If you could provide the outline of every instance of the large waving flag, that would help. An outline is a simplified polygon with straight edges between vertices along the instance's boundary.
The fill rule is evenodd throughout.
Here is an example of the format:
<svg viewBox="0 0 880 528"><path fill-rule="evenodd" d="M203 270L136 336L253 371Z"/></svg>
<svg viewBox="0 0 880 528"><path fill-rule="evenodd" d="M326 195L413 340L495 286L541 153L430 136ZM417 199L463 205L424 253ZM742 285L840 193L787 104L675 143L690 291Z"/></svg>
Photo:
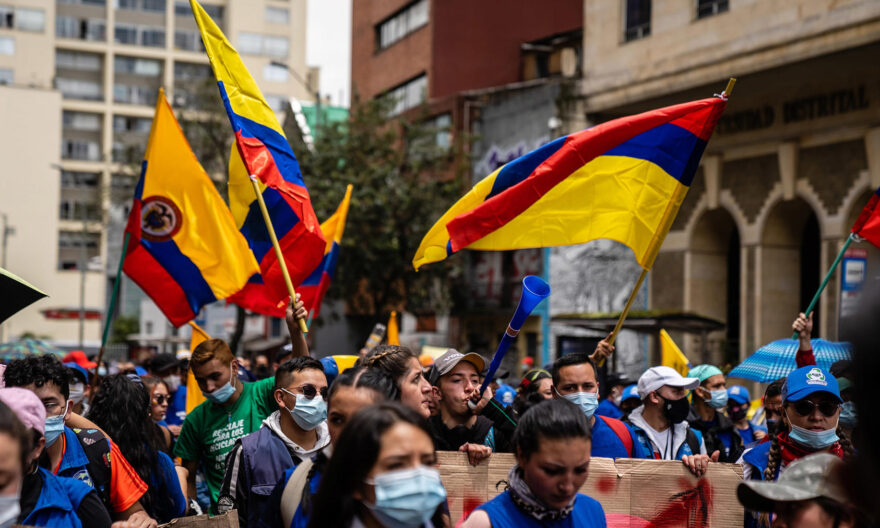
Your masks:
<svg viewBox="0 0 880 528"><path fill-rule="evenodd" d="M320 263L297 289L306 310L312 312L312 317L316 317L320 314L320 310L323 297L333 279L340 249L341 240L343 235L351 197L352 185L348 184L344 197L334 214L321 224L321 230L327 239L324 255Z"/></svg>
<svg viewBox="0 0 880 528"><path fill-rule="evenodd" d="M868 241L875 246L880 247L880 189L879 187L871 197L856 221L851 230L852 233Z"/></svg>
<svg viewBox="0 0 880 528"><path fill-rule="evenodd" d="M661 365L670 367L686 378L691 368L691 364L688 359L669 335L664 328L660 330Z"/></svg>
<svg viewBox="0 0 880 528"><path fill-rule="evenodd" d="M611 121L555 140L503 166L481 181L438 220L424 238L413 260L414 268L441 260L461 249L504 250L577 244L603 238L615 240L630 247L643 269L650 269L665 236L691 183L705 147L726 104L726 97L720 96L664 108Z"/></svg>
<svg viewBox="0 0 880 528"><path fill-rule="evenodd" d="M164 94L160 89L145 156L126 230L131 234L123 269L156 303L173 325L179 326L193 319L204 305L237 293L259 269L245 239L237 229L234 220L222 198L192 152Z"/></svg>
<svg viewBox="0 0 880 528"><path fill-rule="evenodd" d="M229 301L256 312L283 317L289 295L249 177L256 177L271 218L293 284L301 283L315 268L322 259L325 243L296 159L277 119L237 52L196 0L189 0L236 138L229 165L229 194L230 208L240 231L245 236L260 267L260 274L252 279L246 287Z"/></svg>

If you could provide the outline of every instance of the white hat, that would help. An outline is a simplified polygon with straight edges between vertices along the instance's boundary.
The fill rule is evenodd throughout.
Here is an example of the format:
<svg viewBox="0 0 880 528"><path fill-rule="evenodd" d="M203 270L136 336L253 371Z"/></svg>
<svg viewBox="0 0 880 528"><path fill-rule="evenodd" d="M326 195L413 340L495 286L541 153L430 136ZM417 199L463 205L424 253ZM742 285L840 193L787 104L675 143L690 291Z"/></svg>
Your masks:
<svg viewBox="0 0 880 528"><path fill-rule="evenodd" d="M700 382L698 378L683 378L677 371L670 367L666 366L657 366L649 369L644 372L639 379L637 389L640 398L643 399L650 393L662 387L667 385L678 388L679 387L691 390L699 386Z"/></svg>

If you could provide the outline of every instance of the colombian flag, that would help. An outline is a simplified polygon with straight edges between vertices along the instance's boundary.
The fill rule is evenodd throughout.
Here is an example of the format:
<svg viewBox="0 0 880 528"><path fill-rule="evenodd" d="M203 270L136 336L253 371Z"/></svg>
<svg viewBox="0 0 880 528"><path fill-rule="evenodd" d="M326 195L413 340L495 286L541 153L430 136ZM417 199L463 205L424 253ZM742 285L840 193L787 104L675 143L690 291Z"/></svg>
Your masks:
<svg viewBox="0 0 880 528"><path fill-rule="evenodd" d="M245 239L237 229L234 220L222 198L192 152L162 90L160 90L140 178L136 187L133 205L126 229L131 235L122 269L153 299L172 324L179 326L193 319L204 305L237 293L259 269Z"/></svg>
<svg viewBox="0 0 880 528"><path fill-rule="evenodd" d="M630 247L643 269L650 269L666 234L691 183L705 147L726 104L726 95L673 106L611 121L555 140L503 166L481 181L440 218L423 239L413 261L414 268L441 260L461 249L500 250L579 244L602 238L615 240Z"/></svg>
<svg viewBox="0 0 880 528"><path fill-rule="evenodd" d="M349 183L342 201L333 215L321 224L321 230L328 239L325 249L323 258L319 265L302 283L297 290L306 309L313 312L313 317L317 317L320 312L322 300L335 274L335 270L349 207L352 187Z"/></svg>
<svg viewBox="0 0 880 528"><path fill-rule="evenodd" d="M283 317L288 298L288 292L249 177L256 176L269 213L293 283L301 283L322 260L325 243L296 159L277 119L236 51L196 0L189 0L203 40L236 140L230 159L229 170L229 194L230 208L240 231L245 237L260 267L260 273L252 278L244 289L229 300L243 307L259 313Z"/></svg>
<svg viewBox="0 0 880 528"><path fill-rule="evenodd" d="M876 247L880 248L880 189L879 187L871 197L856 221L851 230L852 233L867 240Z"/></svg>

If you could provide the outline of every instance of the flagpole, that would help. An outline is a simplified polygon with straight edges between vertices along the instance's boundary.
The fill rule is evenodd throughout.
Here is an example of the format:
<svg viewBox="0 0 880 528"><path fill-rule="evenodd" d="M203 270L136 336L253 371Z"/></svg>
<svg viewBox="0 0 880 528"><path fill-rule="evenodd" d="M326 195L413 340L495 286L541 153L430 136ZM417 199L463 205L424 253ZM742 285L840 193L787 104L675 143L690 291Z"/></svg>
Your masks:
<svg viewBox="0 0 880 528"><path fill-rule="evenodd" d="M829 270L828 271L818 289L804 313L807 318L809 318L823 291L832 277L850 244L855 240L855 235L850 233ZM797 339L799 333L795 331L793 334L792 339Z"/></svg>
<svg viewBox="0 0 880 528"><path fill-rule="evenodd" d="M103 331L101 344L96 362L99 367L103 358L105 348L109 335L109 331L111 327L111 322L118 297L123 265L130 239L130 232L126 230L125 233L120 257L118 265L112 293L108 308ZM92 388L91 393L91 397L95 397L98 375L93 375L91 384Z"/></svg>
<svg viewBox="0 0 880 528"><path fill-rule="evenodd" d="M290 296L291 300L295 300L295 291L287 267L284 257L273 226L258 183L257 176L249 175L250 179L264 219L271 240L273 245L286 286ZM301 332L304 334L308 333L308 328L304 319L297 319Z"/></svg>

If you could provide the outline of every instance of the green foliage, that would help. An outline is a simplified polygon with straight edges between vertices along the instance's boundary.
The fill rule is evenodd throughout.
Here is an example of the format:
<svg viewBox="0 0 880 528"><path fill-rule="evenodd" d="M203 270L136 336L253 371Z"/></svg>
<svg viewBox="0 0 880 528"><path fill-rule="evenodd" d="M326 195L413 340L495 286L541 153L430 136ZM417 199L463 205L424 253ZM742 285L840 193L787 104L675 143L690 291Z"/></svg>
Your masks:
<svg viewBox="0 0 880 528"><path fill-rule="evenodd" d="M110 343L127 343L127 336L139 333L139 319L135 316L119 316L112 322L112 332L110 340Z"/></svg>
<svg viewBox="0 0 880 528"><path fill-rule="evenodd" d="M295 148L319 220L323 221L335 211L349 183L353 185L352 198L335 277L327 297L345 298L352 314L379 316L402 305L414 312L443 312L452 309L454 284L460 274L458 259L450 259L423 267L418 273L413 270L412 259L422 238L436 221L461 194L464 169L457 161L464 159L461 143L449 149L438 147L434 140L439 131L428 123L425 112L412 121L388 118L389 102L383 99L354 103L348 122L331 124L320 128L313 150Z"/></svg>

